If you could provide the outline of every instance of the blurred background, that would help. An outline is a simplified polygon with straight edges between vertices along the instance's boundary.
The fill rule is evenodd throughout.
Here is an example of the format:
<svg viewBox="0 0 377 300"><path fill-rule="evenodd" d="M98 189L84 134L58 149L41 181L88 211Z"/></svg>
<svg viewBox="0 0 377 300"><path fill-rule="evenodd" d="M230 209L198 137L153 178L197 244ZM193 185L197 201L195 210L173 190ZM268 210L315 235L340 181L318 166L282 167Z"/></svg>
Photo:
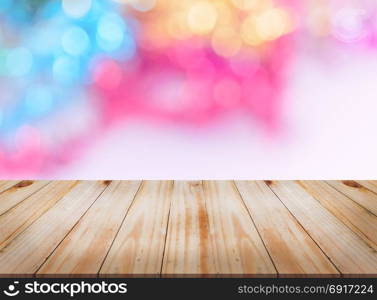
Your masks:
<svg viewBox="0 0 377 300"><path fill-rule="evenodd" d="M1 0L0 8L0 178L5 179L15 178L82 179L272 179L375 179L377 144L374 137L377 126L377 2L373 0L201 0Z"/></svg>

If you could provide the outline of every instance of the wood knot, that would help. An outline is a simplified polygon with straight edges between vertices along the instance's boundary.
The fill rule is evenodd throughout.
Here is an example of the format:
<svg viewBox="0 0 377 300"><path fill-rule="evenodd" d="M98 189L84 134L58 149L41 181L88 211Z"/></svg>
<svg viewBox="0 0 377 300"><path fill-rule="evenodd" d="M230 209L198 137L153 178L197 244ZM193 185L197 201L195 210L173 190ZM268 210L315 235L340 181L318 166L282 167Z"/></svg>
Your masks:
<svg viewBox="0 0 377 300"><path fill-rule="evenodd" d="M355 181L351 180L345 180L341 182L343 183L343 184L350 187L355 188L360 188L363 186L361 185Z"/></svg>
<svg viewBox="0 0 377 300"><path fill-rule="evenodd" d="M14 184L14 188L21 188L26 187L32 185L34 181L29 180L25 180L23 181L22 181L18 183L15 186Z"/></svg>
<svg viewBox="0 0 377 300"><path fill-rule="evenodd" d="M266 185L267 184L269 186L270 186L274 183L273 182L272 180L266 180L264 181Z"/></svg>
<svg viewBox="0 0 377 300"><path fill-rule="evenodd" d="M103 181L103 184L107 186L111 184L112 180L107 180Z"/></svg>

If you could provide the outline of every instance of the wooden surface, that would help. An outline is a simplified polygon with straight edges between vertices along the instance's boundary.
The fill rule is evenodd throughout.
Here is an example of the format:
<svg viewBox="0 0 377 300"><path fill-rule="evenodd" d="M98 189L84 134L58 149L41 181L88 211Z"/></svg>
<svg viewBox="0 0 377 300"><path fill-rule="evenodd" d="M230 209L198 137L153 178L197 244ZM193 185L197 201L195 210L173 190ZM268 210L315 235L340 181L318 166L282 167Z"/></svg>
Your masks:
<svg viewBox="0 0 377 300"><path fill-rule="evenodd" d="M223 276L246 277L300 277L377 276L377 181L297 181L149 181L0 181L0 276L28 276L51 277L58 276L145 277L214 277Z"/></svg>

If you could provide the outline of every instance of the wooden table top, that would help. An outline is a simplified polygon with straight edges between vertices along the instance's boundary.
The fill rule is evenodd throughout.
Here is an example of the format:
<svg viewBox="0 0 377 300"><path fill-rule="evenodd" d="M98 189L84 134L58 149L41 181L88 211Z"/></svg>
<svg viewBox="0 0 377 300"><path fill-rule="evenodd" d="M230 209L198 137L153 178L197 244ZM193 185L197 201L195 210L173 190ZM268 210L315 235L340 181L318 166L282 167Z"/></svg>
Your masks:
<svg viewBox="0 0 377 300"><path fill-rule="evenodd" d="M61 276L84 277L171 277L228 277L302 277L377 276L377 181L104 181L0 181L0 276L29 276L52 277Z"/></svg>

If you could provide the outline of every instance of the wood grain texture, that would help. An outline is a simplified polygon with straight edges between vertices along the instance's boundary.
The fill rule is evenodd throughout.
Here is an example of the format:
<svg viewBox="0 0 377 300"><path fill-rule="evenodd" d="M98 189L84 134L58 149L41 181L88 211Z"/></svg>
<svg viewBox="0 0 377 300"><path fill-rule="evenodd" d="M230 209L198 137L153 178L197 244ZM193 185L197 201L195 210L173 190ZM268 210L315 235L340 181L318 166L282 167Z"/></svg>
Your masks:
<svg viewBox="0 0 377 300"><path fill-rule="evenodd" d="M320 181L300 181L299 184L310 194L320 202L324 207L361 237L368 245L377 250L377 217L370 213L369 211L359 204L343 194L339 192L324 182Z"/></svg>
<svg viewBox="0 0 377 300"><path fill-rule="evenodd" d="M108 186L101 182L96 182L86 181L78 184L67 194L52 208L20 234L8 245L0 251L0 274L16 274L31 275L35 273L81 217L103 191Z"/></svg>
<svg viewBox="0 0 377 300"><path fill-rule="evenodd" d="M376 194L377 194L377 181L367 180L361 180L359 181L355 181L358 183L362 185L363 186Z"/></svg>
<svg viewBox="0 0 377 300"><path fill-rule="evenodd" d="M87 277L98 273L102 263L114 239L129 208L140 185L140 181L125 181L121 182L117 181L113 181L90 208L78 223L44 264L42 268L38 271L38 276L57 274L61 276L80 275Z"/></svg>
<svg viewBox="0 0 377 300"><path fill-rule="evenodd" d="M276 270L256 229L247 211L233 182L225 181L205 181L203 184L210 228L210 235L217 273L224 275L235 276L276 276Z"/></svg>
<svg viewBox="0 0 377 300"><path fill-rule="evenodd" d="M27 180L25 181L21 181L9 187L0 193L0 215L4 214L7 211L16 205L23 200L39 190L44 186L48 184L48 181L31 181Z"/></svg>
<svg viewBox="0 0 377 300"><path fill-rule="evenodd" d="M368 189L361 185L355 181L349 180L342 181L326 181L327 183L340 192L349 197L356 202L364 207L376 216L377 216L377 195Z"/></svg>
<svg viewBox="0 0 377 300"><path fill-rule="evenodd" d="M280 182L276 180L269 185L272 189L305 229L321 248L341 272L344 276L358 274L368 276L376 273L377 267L377 252L369 246L355 233L321 205L318 201L309 194L297 183L289 181Z"/></svg>
<svg viewBox="0 0 377 300"><path fill-rule="evenodd" d="M57 182L52 182L48 184L41 189L0 216L0 250L10 243L15 237L29 226L41 216L49 209L55 205L60 199L74 187L78 183L75 181L61 181Z"/></svg>
<svg viewBox="0 0 377 300"><path fill-rule="evenodd" d="M20 182L21 181L14 180L11 180L7 181L0 181L0 194L4 191L10 188Z"/></svg>
<svg viewBox="0 0 377 300"><path fill-rule="evenodd" d="M53 181L0 181L0 269L0 277L17 276L35 276L48 277L61 276L84 277L101 276L105 277L176 276L236 277L317 276L377 276L377 252L376 248L377 218L373 212L376 193L377 181L348 181L344 182L298 181L235 182L230 181L145 181L141 183L133 181Z"/></svg>
<svg viewBox="0 0 377 300"><path fill-rule="evenodd" d="M303 276L327 276L331 275L338 276L339 272L328 259L322 251L306 232L278 198L264 182L238 181L236 184L262 238L275 265L280 276L300 275Z"/></svg>
<svg viewBox="0 0 377 300"><path fill-rule="evenodd" d="M189 182L175 181L174 185L166 243L164 261L162 272L165 276L206 276L216 274L215 262L209 236L209 226L203 190L203 186L200 181L194 182Z"/></svg>
<svg viewBox="0 0 377 300"><path fill-rule="evenodd" d="M161 272L164 250L170 207L173 185L173 181L144 181L119 231L100 271L100 276L158 276Z"/></svg>

